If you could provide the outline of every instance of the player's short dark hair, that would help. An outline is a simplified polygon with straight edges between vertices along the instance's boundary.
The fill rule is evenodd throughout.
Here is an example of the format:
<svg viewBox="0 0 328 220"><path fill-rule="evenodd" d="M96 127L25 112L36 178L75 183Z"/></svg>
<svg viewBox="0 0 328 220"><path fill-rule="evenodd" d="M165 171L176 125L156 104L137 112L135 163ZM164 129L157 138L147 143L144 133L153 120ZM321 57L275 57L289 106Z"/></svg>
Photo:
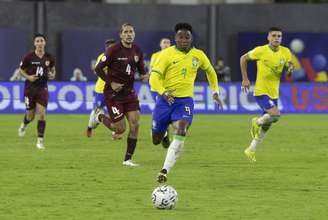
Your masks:
<svg viewBox="0 0 328 220"><path fill-rule="evenodd" d="M124 27L129 26L133 27L134 28L132 24L130 23L123 23L121 26L120 33L122 33Z"/></svg>
<svg viewBox="0 0 328 220"><path fill-rule="evenodd" d="M107 39L105 42L105 46L108 46L112 44L116 43L116 40L111 38L112 39Z"/></svg>
<svg viewBox="0 0 328 220"><path fill-rule="evenodd" d="M277 27L270 27L268 31L269 33L275 31L283 32L282 31L282 29Z"/></svg>
<svg viewBox="0 0 328 220"><path fill-rule="evenodd" d="M178 23L176 24L174 29L176 33L180 30L185 30L190 31L191 34L192 32L192 26L188 23Z"/></svg>
<svg viewBox="0 0 328 220"><path fill-rule="evenodd" d="M35 33L33 37L33 41L34 40L38 37L42 37L45 41L47 40L45 36L46 35L44 35L40 33Z"/></svg>

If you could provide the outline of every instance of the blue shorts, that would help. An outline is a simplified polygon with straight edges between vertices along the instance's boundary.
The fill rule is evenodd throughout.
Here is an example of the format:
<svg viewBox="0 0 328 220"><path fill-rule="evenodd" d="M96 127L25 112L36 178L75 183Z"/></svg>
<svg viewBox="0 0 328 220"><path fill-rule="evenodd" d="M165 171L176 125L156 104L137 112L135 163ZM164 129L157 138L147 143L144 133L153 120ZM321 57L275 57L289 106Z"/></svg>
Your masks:
<svg viewBox="0 0 328 220"><path fill-rule="evenodd" d="M106 104L105 99L105 97L103 93L98 93L94 91L94 95L95 97L93 105L94 110L95 109L99 107L103 109Z"/></svg>
<svg viewBox="0 0 328 220"><path fill-rule="evenodd" d="M167 129L168 125L172 122L180 120L185 120L191 125L193 117L194 105L193 99L191 97L181 98L175 98L175 102L171 105L170 106L162 96L158 95L156 101L155 109L153 111L152 118L152 130L157 133L164 133Z"/></svg>
<svg viewBox="0 0 328 220"><path fill-rule="evenodd" d="M255 99L258 104L264 112L267 112L265 111L274 107L274 106L278 107L278 99L273 99L266 95L262 95L260 96L254 96Z"/></svg>

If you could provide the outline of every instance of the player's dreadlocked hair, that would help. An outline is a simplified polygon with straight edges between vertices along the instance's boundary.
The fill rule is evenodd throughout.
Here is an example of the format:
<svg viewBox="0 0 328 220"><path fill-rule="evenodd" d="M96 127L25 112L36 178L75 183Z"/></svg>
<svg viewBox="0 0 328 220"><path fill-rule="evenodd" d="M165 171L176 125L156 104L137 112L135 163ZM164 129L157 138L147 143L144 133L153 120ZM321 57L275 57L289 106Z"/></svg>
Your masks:
<svg viewBox="0 0 328 220"><path fill-rule="evenodd" d="M47 40L45 36L46 35L44 35L40 33L35 33L37 34L34 34L33 39L34 41L37 37L41 37L46 41Z"/></svg>
<svg viewBox="0 0 328 220"><path fill-rule="evenodd" d="M185 30L190 31L191 34L192 32L192 26L188 23L177 23L175 26L175 30L176 34L179 30Z"/></svg>
<svg viewBox="0 0 328 220"><path fill-rule="evenodd" d="M281 29L277 27L270 27L268 31L268 32L277 31L282 32L282 29Z"/></svg>

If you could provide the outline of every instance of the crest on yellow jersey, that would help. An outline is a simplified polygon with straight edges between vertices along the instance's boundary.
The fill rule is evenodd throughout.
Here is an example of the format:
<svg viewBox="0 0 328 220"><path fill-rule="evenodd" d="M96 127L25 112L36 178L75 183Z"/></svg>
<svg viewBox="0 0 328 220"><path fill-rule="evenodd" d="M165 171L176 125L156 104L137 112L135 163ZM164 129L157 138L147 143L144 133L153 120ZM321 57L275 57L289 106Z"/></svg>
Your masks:
<svg viewBox="0 0 328 220"><path fill-rule="evenodd" d="M282 57L282 59L280 59L280 63L282 66L285 62L285 61Z"/></svg>
<svg viewBox="0 0 328 220"><path fill-rule="evenodd" d="M195 68L197 67L199 60L198 58L193 58L192 61L192 67Z"/></svg>

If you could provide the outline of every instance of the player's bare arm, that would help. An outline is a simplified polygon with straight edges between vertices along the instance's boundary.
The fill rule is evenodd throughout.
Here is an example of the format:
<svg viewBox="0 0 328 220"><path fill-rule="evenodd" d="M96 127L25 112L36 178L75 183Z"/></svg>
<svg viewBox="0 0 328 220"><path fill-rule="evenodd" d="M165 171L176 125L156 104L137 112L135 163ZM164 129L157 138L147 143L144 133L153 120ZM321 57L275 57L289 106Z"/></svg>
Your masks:
<svg viewBox="0 0 328 220"><path fill-rule="evenodd" d="M250 60L247 52L246 54L242 55L240 59L240 65L242 76L242 83L241 87L244 92L248 93L250 86L250 82L247 75L247 62Z"/></svg>
<svg viewBox="0 0 328 220"><path fill-rule="evenodd" d="M118 92L123 89L124 84L119 83L115 82L111 82L110 84L112 89L116 92Z"/></svg>
<svg viewBox="0 0 328 220"><path fill-rule="evenodd" d="M219 93L218 92L214 92L212 98L213 96L214 101L218 104L219 109L223 110L223 103L221 99L219 97Z"/></svg>
<svg viewBox="0 0 328 220"><path fill-rule="evenodd" d="M53 80L53 78L54 80L56 75L56 71L55 67L53 67L49 69L48 75L49 79Z"/></svg>
<svg viewBox="0 0 328 220"><path fill-rule="evenodd" d="M290 60L286 65L286 74L288 77L291 76L294 70L294 66L292 62Z"/></svg>
<svg viewBox="0 0 328 220"><path fill-rule="evenodd" d="M148 72L147 74L141 75L140 74L140 79L144 82L148 82L149 80L150 75Z"/></svg>
<svg viewBox="0 0 328 220"><path fill-rule="evenodd" d="M29 75L22 69L20 69L20 73L23 77L32 82L36 81L39 77L35 75Z"/></svg>
<svg viewBox="0 0 328 220"><path fill-rule="evenodd" d="M166 91L162 94L163 98L167 101L169 105L172 105L174 103L174 99L173 92L176 90L174 89L172 90L170 90Z"/></svg>

